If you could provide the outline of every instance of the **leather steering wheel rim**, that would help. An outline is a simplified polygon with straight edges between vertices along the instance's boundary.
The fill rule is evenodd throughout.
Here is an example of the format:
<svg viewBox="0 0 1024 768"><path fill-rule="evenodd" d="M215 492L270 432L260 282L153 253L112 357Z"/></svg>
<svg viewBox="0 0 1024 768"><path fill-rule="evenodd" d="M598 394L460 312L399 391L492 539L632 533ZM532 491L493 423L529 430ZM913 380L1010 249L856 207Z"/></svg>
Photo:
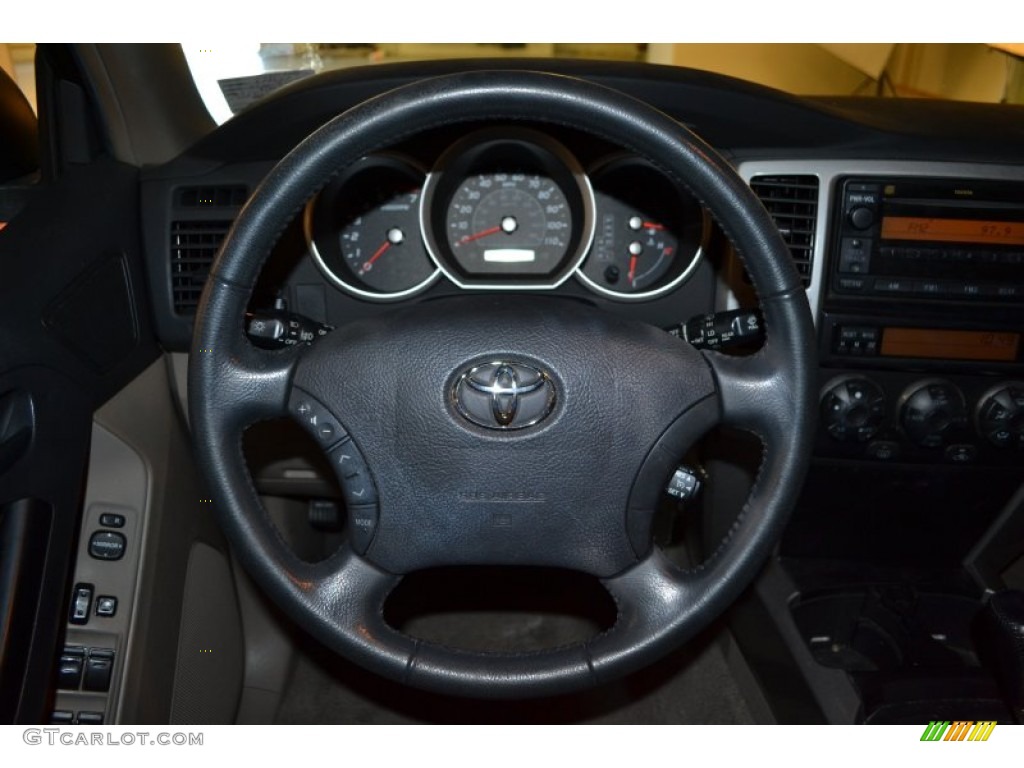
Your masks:
<svg viewBox="0 0 1024 768"><path fill-rule="evenodd" d="M294 620L333 650L386 677L436 692L486 698L549 695L600 684L644 666L685 642L727 607L752 580L777 541L798 495L809 460L814 420L813 326L804 290L774 224L751 191L718 154L684 126L647 105L617 91L580 79L526 71L454 74L411 84L371 99L332 120L301 143L270 172L239 215L214 264L197 313L189 376L190 412L194 443L221 525L246 570ZM405 635L384 623L383 604L406 570L432 563L460 534L410 547L411 559L388 543L402 538L383 531L364 557L346 546L319 564L302 561L287 547L262 508L240 450L243 430L257 421L294 413L294 397L348 375L366 375L381 358L363 363L365 327L340 328L310 349L270 352L253 348L244 337L243 315L263 263L286 226L331 177L364 156L432 128L494 119L580 127L649 160L691 191L715 217L745 263L760 300L768 338L758 354L742 358L700 352L658 330L611 319L595 311L528 300L529 308L544 317L520 341L536 341L554 316L566 333L612 348L651 350L652 374L672 380L671 386L656 383L665 423L639 436L633 483L610 507L628 497L621 524L609 512L591 560L578 553L588 521L568 530L552 558L598 575L620 611L614 627L587 642L534 654L479 653L441 647ZM764 447L763 461L751 495L718 550L698 568L683 571L650 545L650 517L666 476L687 446L716 423L733 425L758 434ZM416 307L395 313L394 327L429 345L434 308ZM457 310L511 324L514 315L507 300L470 298ZM483 548L464 557L515 563L526 547L521 543ZM372 423L363 418L360 434L369 455L385 456L384 432L374 436ZM394 529L385 507L400 493L381 475L381 531ZM566 376L568 397L591 397ZM484 442L463 427L452 440ZM346 417L360 424L360 411L353 408Z"/></svg>

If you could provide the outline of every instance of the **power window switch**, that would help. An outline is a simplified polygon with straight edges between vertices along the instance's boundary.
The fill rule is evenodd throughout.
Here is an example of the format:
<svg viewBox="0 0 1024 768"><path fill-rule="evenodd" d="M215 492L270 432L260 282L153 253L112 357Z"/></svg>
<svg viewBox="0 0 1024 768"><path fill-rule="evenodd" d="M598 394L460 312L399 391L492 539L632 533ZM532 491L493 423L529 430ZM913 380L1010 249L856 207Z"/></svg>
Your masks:
<svg viewBox="0 0 1024 768"><path fill-rule="evenodd" d="M50 722L52 724L65 725L71 725L74 721L74 712L63 710L55 710L51 713Z"/></svg>
<svg viewBox="0 0 1024 768"><path fill-rule="evenodd" d="M102 725L104 722L104 716L102 712L88 711L79 711L77 717L77 723L80 725Z"/></svg>
<svg viewBox="0 0 1024 768"><path fill-rule="evenodd" d="M58 688L66 690L77 690L81 682L84 665L84 652L80 649L66 649L59 659L58 670Z"/></svg>
<svg viewBox="0 0 1024 768"><path fill-rule="evenodd" d="M102 692L109 691L114 661L114 651L105 649L91 649L85 665L82 690Z"/></svg>
<svg viewBox="0 0 1024 768"><path fill-rule="evenodd" d="M71 604L71 609L69 619L70 623L79 625L88 623L94 591L94 586L91 584L79 583L74 587Z"/></svg>

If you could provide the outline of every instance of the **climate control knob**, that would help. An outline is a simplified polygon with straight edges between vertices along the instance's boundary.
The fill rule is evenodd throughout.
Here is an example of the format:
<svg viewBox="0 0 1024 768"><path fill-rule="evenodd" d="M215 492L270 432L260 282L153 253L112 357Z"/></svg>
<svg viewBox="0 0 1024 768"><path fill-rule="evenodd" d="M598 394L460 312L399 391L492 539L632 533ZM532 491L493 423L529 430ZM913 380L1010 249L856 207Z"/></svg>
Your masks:
<svg viewBox="0 0 1024 768"><path fill-rule="evenodd" d="M823 426L830 436L837 440L845 442L866 442L877 434L885 420L885 396L883 390L875 383L869 379L857 376L845 376L833 380L827 384L823 392L821 402L821 417Z"/></svg>
<svg viewBox="0 0 1024 768"><path fill-rule="evenodd" d="M1015 448L1024 450L1024 382L1008 382L992 389L981 398L976 413L976 424L979 433L992 444L1001 448Z"/></svg>
<svg viewBox="0 0 1024 768"><path fill-rule="evenodd" d="M913 384L905 391L900 400L901 423L906 433L911 440L922 447L935 448L945 445L953 436L967 425L966 406L962 392L953 384L942 380L924 380Z"/></svg>

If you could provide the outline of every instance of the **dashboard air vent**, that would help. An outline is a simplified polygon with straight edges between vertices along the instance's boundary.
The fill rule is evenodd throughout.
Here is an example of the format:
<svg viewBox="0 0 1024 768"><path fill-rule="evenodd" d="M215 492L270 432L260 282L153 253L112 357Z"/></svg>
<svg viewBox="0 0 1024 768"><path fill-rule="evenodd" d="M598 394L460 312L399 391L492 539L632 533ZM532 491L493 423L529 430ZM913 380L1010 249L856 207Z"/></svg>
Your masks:
<svg viewBox="0 0 1024 768"><path fill-rule="evenodd" d="M755 176L749 184L772 217L791 252L794 263L805 287L810 286L816 230L819 182L816 176L806 175Z"/></svg>
<svg viewBox="0 0 1024 768"><path fill-rule="evenodd" d="M243 185L218 185L216 186L201 186L183 187L178 190L177 206L187 208L239 207L245 203L248 195L248 189Z"/></svg>
<svg viewBox="0 0 1024 768"><path fill-rule="evenodd" d="M232 220L197 220L193 221L172 221L170 236L171 284L175 311L180 314L194 314L214 257L227 232L232 224Z"/></svg>

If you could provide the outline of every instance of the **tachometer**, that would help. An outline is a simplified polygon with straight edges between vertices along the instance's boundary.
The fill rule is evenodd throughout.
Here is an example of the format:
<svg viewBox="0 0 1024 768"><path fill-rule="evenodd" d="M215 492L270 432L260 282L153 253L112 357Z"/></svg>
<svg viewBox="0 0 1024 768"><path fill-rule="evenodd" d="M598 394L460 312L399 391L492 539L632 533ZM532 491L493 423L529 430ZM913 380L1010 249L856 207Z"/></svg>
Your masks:
<svg viewBox="0 0 1024 768"><path fill-rule="evenodd" d="M344 290L363 297L383 300L402 298L426 288L439 273L425 250L419 223L419 204L425 173L409 160L395 156L373 156L357 164L323 191L307 209L306 223L310 249L320 268L329 279Z"/></svg>

